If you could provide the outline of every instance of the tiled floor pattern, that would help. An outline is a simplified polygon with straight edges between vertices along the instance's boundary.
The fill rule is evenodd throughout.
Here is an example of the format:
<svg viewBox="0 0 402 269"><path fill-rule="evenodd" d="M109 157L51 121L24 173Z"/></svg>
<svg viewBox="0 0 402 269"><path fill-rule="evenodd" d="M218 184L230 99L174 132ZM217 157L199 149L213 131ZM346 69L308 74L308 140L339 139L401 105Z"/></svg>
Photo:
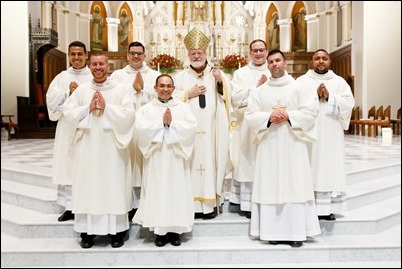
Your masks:
<svg viewBox="0 0 402 269"><path fill-rule="evenodd" d="M383 164L401 162L401 136L394 136L391 143L385 143L380 136L375 138L351 135L345 135L346 147L345 146L346 157L346 165L347 171L352 171L358 169L367 169L371 167L375 164ZM16 140L12 140L1 140L1 158L2 166L5 164L12 164L12 167L24 167L24 170L32 168L32 171L36 170L41 170L47 174L51 172L51 166L53 151L54 139L22 139ZM330 267L335 268L400 268L400 261L386 261L384 262L349 262L327 263L307 263L293 264L283 263L261 264L230 264L229 267L260 267L273 268L296 267L309 268L317 267L326 268ZM192 265L183 267L226 267L226 265L219 264L209 265ZM162 265L164 268L173 266Z"/></svg>
<svg viewBox="0 0 402 269"><path fill-rule="evenodd" d="M401 160L401 136L393 136L391 144L383 143L381 136L375 138L371 137L350 135L345 136L346 145L345 149L346 155L346 165L348 170L356 165L373 164L373 162L392 162ZM32 165L51 168L51 166L53 151L54 139L22 139L14 140L1 140L1 163L6 162Z"/></svg>

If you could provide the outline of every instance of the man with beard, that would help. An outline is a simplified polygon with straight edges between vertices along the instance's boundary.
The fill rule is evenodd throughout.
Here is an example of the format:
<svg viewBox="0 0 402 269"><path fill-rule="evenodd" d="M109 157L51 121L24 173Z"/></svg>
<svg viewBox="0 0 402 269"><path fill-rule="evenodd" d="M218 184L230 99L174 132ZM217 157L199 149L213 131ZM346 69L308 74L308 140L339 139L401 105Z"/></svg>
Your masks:
<svg viewBox="0 0 402 269"><path fill-rule="evenodd" d="M344 79L329 69L331 62L329 54L324 49L319 49L313 55L311 62L313 69L297 79L302 89L316 91L319 99L319 113L316 124L317 138L316 142L309 144L309 150L315 196L319 219L323 219L332 221L336 219L334 213L340 213L346 209L346 183L344 130L348 129L352 110L355 104L354 98L350 87Z"/></svg>
<svg viewBox="0 0 402 269"><path fill-rule="evenodd" d="M222 192L223 182L227 168L229 159L230 126L229 122L230 90L230 81L226 76L219 68L210 66L207 60L206 50L210 40L200 31L196 28L193 28L184 39L184 43L188 51L188 55L190 62L190 66L186 69L178 73L174 78L176 87L175 95L189 104L198 122L196 134L194 153L191 163L191 173L193 188L194 199L195 217L201 217L207 219L215 218L218 208L223 200Z"/></svg>
<svg viewBox="0 0 402 269"><path fill-rule="evenodd" d="M73 201L72 210L75 214L74 230L81 234L81 248L92 248L95 235L111 235L111 246L115 248L120 247L124 244L124 238L129 228L128 213L132 206L131 177L132 173L130 163L128 147L133 135L135 111L132 93L129 88L107 77L108 59L106 55L99 53L93 53L90 57L89 67L93 76L93 80L78 87L64 105L64 115L73 130L72 143L74 147L73 169L72 173L73 183Z"/></svg>

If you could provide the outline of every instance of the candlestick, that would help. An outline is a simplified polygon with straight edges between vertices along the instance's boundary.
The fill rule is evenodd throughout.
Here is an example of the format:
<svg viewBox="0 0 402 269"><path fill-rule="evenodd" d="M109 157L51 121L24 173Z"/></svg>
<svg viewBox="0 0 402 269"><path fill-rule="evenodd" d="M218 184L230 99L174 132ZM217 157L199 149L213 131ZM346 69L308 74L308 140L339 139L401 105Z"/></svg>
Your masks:
<svg viewBox="0 0 402 269"><path fill-rule="evenodd" d="M157 66L157 70L160 74L160 63L158 63Z"/></svg>

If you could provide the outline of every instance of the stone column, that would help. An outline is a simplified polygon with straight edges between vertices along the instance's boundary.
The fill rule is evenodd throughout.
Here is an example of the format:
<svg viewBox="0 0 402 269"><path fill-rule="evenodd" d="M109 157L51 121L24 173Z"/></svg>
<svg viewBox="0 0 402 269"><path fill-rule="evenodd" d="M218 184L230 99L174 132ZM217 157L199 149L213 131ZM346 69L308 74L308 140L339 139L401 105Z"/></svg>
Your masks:
<svg viewBox="0 0 402 269"><path fill-rule="evenodd" d="M44 28L49 28L49 29L53 28L52 15L52 9L53 1L42 1L42 18L41 27Z"/></svg>
<svg viewBox="0 0 402 269"><path fill-rule="evenodd" d="M316 15L317 14L311 14L305 16L307 23L307 50L308 52L315 51L318 49L318 41L319 37L318 24L318 19Z"/></svg>
<svg viewBox="0 0 402 269"><path fill-rule="evenodd" d="M176 25L180 25L179 26L183 25L183 1L177 1L178 4L177 9L177 20Z"/></svg>
<svg viewBox="0 0 402 269"><path fill-rule="evenodd" d="M292 19L281 19L283 20L278 20L278 24L280 28L280 50L283 52L290 52L292 49L292 44L291 29Z"/></svg>
<svg viewBox="0 0 402 269"><path fill-rule="evenodd" d="M333 47L332 40L332 33L331 22L331 18L332 12L330 11L326 11L325 13L326 29L325 27L326 37L326 45L325 49L329 52L331 52Z"/></svg>
<svg viewBox="0 0 402 269"><path fill-rule="evenodd" d="M351 11L350 4L351 6L351 1L340 1L341 5L342 15L342 45L350 41L351 39Z"/></svg>
<svg viewBox="0 0 402 269"><path fill-rule="evenodd" d="M108 30L108 51L118 52L118 26L120 22L120 19L112 18L106 18Z"/></svg>

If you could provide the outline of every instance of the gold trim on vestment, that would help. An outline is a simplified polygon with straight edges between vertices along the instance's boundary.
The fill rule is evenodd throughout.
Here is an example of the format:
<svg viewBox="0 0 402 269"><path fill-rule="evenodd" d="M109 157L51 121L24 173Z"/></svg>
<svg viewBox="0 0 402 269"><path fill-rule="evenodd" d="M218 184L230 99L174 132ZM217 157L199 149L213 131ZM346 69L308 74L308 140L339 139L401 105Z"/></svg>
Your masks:
<svg viewBox="0 0 402 269"><path fill-rule="evenodd" d="M215 202L216 200L216 198L208 198L198 197L194 197L194 201L209 202Z"/></svg>

